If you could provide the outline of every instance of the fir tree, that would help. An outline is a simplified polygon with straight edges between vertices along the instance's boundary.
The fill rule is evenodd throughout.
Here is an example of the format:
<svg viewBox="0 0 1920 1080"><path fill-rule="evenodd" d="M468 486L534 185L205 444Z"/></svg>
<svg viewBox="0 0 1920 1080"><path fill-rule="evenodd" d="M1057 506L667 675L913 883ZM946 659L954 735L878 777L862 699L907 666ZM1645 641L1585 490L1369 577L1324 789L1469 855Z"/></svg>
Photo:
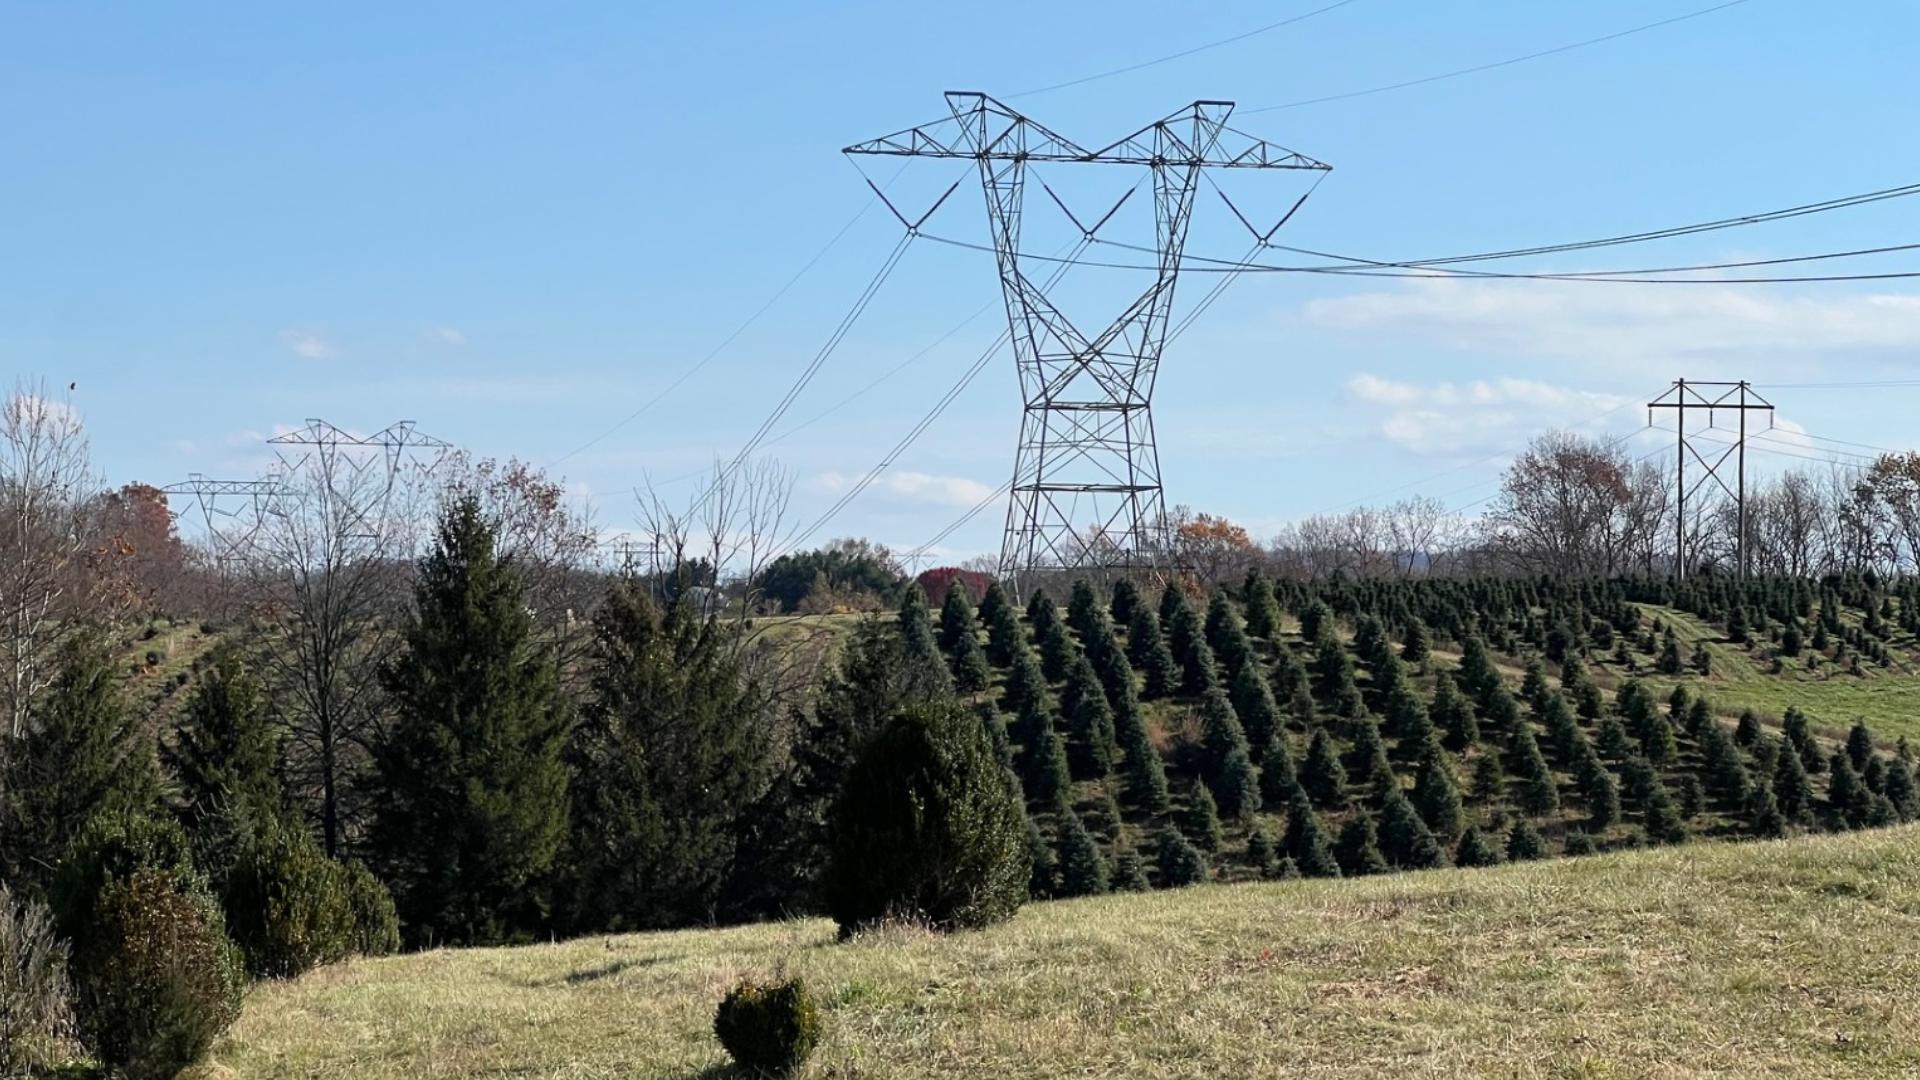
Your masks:
<svg viewBox="0 0 1920 1080"><path fill-rule="evenodd" d="M1203 756L1203 772L1211 779L1219 779L1230 751L1238 750L1245 754L1248 748L1248 740L1230 700L1224 691L1217 687L1208 690L1202 695L1199 707L1201 726L1201 748Z"/></svg>
<svg viewBox="0 0 1920 1080"><path fill-rule="evenodd" d="M1205 782L1196 782L1191 788L1187 802L1181 813L1179 821L1180 830L1201 849L1210 852L1217 851L1221 844L1223 835L1216 800Z"/></svg>
<svg viewBox="0 0 1920 1080"><path fill-rule="evenodd" d="M1541 816L1552 813L1558 808L1557 786L1550 769L1529 728L1524 725L1517 725L1510 745L1509 770L1519 784L1518 804L1528 815Z"/></svg>
<svg viewBox="0 0 1920 1080"><path fill-rule="evenodd" d="M221 647L188 700L171 745L161 752L176 782L184 815L189 825L220 810L237 811L257 827L281 818L285 811L281 786L276 770L278 763L278 739L268 719L266 697L236 648Z"/></svg>
<svg viewBox="0 0 1920 1080"><path fill-rule="evenodd" d="M1394 792L1383 803L1379 832L1382 851L1390 863L1401 869L1429 869L1447 865L1448 855L1411 802L1398 792Z"/></svg>
<svg viewBox="0 0 1920 1080"><path fill-rule="evenodd" d="M84 829L96 816L143 816L156 807L160 785L154 745L123 701L113 662L100 636L82 631L61 646L54 680L31 706L25 731L0 747L5 765L4 783L0 783L0 878L39 889L47 884L51 870L61 864Z"/></svg>
<svg viewBox="0 0 1920 1080"><path fill-rule="evenodd" d="M1250 640L1232 603L1223 590L1216 590L1210 598L1205 623L1205 634L1212 653L1222 666L1229 680L1255 660Z"/></svg>
<svg viewBox="0 0 1920 1080"><path fill-rule="evenodd" d="M1335 854L1342 876L1353 877L1384 873L1391 869L1380 850L1374 825L1370 817L1363 812L1350 816L1343 826L1335 846Z"/></svg>
<svg viewBox="0 0 1920 1080"><path fill-rule="evenodd" d="M1275 660L1272 666L1270 682L1275 701L1291 703L1291 710L1297 719L1306 720L1311 718L1311 708L1310 679L1305 667L1296 653L1282 642L1275 642ZM1298 709L1299 695L1304 691L1308 691L1305 699L1308 706L1308 712L1303 716Z"/></svg>
<svg viewBox="0 0 1920 1080"><path fill-rule="evenodd" d="M1698 817L1705 809L1705 789L1698 776L1690 772L1681 775L1677 783L1678 791L1676 796L1677 808L1682 818L1690 821ZM1746 790L1746 785L1742 784L1742 789Z"/></svg>
<svg viewBox="0 0 1920 1080"><path fill-rule="evenodd" d="M1003 699L1003 709L1017 717L1030 715L1034 712L1045 712L1050 708L1047 682L1038 660L1031 649L1021 645L1009 664Z"/></svg>
<svg viewBox="0 0 1920 1080"><path fill-rule="evenodd" d="M1670 630L1666 635L1656 662L1656 668L1662 675L1675 676L1680 675L1684 667L1678 643Z"/></svg>
<svg viewBox="0 0 1920 1080"><path fill-rule="evenodd" d="M1758 837L1783 837L1787 830L1787 821L1770 787L1762 782L1751 787L1745 809L1745 814L1749 826Z"/></svg>
<svg viewBox="0 0 1920 1080"><path fill-rule="evenodd" d="M1073 774L1081 779L1105 777L1110 771L1117 752L1114 716L1103 687L1086 656L1080 655L1074 662L1061 700L1070 731L1069 758Z"/></svg>
<svg viewBox="0 0 1920 1080"><path fill-rule="evenodd" d="M1061 895L1072 897L1102 894L1108 890L1110 879L1108 865L1092 835L1076 815L1066 814L1058 831L1058 848L1057 857Z"/></svg>
<svg viewBox="0 0 1920 1080"><path fill-rule="evenodd" d="M1115 892L1145 892L1151 888L1144 862L1137 851L1129 844L1117 849L1112 863L1111 886Z"/></svg>
<svg viewBox="0 0 1920 1080"><path fill-rule="evenodd" d="M1866 824L1871 808L1872 795L1853 767L1850 759L1845 752L1835 752L1828 763L1829 781L1827 801L1828 810L1837 827L1858 828Z"/></svg>
<svg viewBox="0 0 1920 1080"><path fill-rule="evenodd" d="M1636 752L1635 744L1628 734L1625 725L1616 717L1609 716L1602 719L1597 729L1597 743L1600 753L1610 760L1620 761ZM1652 718L1649 722L1654 723L1662 722L1658 716Z"/></svg>
<svg viewBox="0 0 1920 1080"><path fill-rule="evenodd" d="M1689 830L1665 787L1656 780L1645 810L1645 826L1648 839L1652 842L1660 844L1677 844L1686 842L1689 838Z"/></svg>
<svg viewBox="0 0 1920 1080"><path fill-rule="evenodd" d="M1256 568L1249 571L1243 590L1243 599L1246 609L1246 632L1254 638L1271 641L1279 636L1281 624L1281 614L1270 581Z"/></svg>
<svg viewBox="0 0 1920 1080"><path fill-rule="evenodd" d="M1280 854L1272 834L1264 823L1256 823L1249 832L1246 850L1247 864L1262 877L1271 877Z"/></svg>
<svg viewBox="0 0 1920 1080"><path fill-rule="evenodd" d="M1257 663L1243 663L1230 681L1229 692L1232 706L1245 733L1247 742L1253 746L1264 746L1269 737L1278 729L1278 711L1266 677Z"/></svg>
<svg viewBox="0 0 1920 1080"><path fill-rule="evenodd" d="M940 649L925 595L916 585L906 588L898 614L898 624L902 642L902 662L909 696L918 701L932 701L950 694L954 688L953 680Z"/></svg>
<svg viewBox="0 0 1920 1080"><path fill-rule="evenodd" d="M1507 838L1506 857L1512 861L1530 861L1545 857L1548 852L1544 841L1529 819L1522 817L1517 820Z"/></svg>
<svg viewBox="0 0 1920 1080"><path fill-rule="evenodd" d="M375 755L385 792L373 825L373 845L385 865L403 923L415 937L462 943L491 942L540 928L539 896L567 833L568 773L563 755L572 726L551 653L540 644L516 565L496 554L494 534L475 497L465 495L443 512L435 545L419 565L414 608L399 655L382 673L393 708L393 723Z"/></svg>
<svg viewBox="0 0 1920 1080"><path fill-rule="evenodd" d="M1336 877L1340 875L1340 867L1333 850L1333 844L1316 812L1303 791L1297 791L1289 804L1284 845L1287 859L1295 865L1299 874L1310 877Z"/></svg>
<svg viewBox="0 0 1920 1080"><path fill-rule="evenodd" d="M1920 814L1920 792L1917 792L1912 767L1904 760L1897 756L1886 766L1885 795L1902 821L1910 821Z"/></svg>
<svg viewBox="0 0 1920 1080"><path fill-rule="evenodd" d="M1417 665L1424 665L1431 655L1431 640L1425 623L1415 618L1408 620L1403 636L1400 657L1406 662Z"/></svg>
<svg viewBox="0 0 1920 1080"><path fill-rule="evenodd" d="M1597 850L1595 842L1590 835L1583 831L1575 829L1567 832L1563 847L1563 854L1572 857L1592 854Z"/></svg>
<svg viewBox="0 0 1920 1080"><path fill-rule="evenodd" d="M1746 709L1741 713L1734 734L1734 740L1737 745L1750 749L1757 745L1762 736L1762 729L1757 716L1752 709Z"/></svg>
<svg viewBox="0 0 1920 1080"><path fill-rule="evenodd" d="M961 693L969 694L981 692L988 687L991 676L991 668L979 640L973 610L967 598L966 589L956 584L949 586L942 608L940 627L940 644L948 659L954 688Z"/></svg>
<svg viewBox="0 0 1920 1080"><path fill-rule="evenodd" d="M1315 728L1301 773L1301 783L1317 805L1336 808L1345 804L1346 773L1330 737L1324 728ZM1300 861L1304 872L1307 866L1296 853L1296 861Z"/></svg>
<svg viewBox="0 0 1920 1080"><path fill-rule="evenodd" d="M1477 800L1496 806L1504 804L1506 797L1504 772L1497 754L1483 751L1474 756L1472 789Z"/></svg>
<svg viewBox="0 0 1920 1080"><path fill-rule="evenodd" d="M1051 897L1057 894L1060 886L1058 860L1053 847L1046 840L1036 820L1029 814L1025 821L1025 844L1030 864L1028 889L1030 897L1037 899Z"/></svg>
<svg viewBox="0 0 1920 1080"><path fill-rule="evenodd" d="M1466 820L1461 796L1450 759L1444 750L1430 745L1422 756L1413 791L1414 804L1431 829L1444 841L1451 842L1460 836Z"/></svg>
<svg viewBox="0 0 1920 1080"><path fill-rule="evenodd" d="M1085 577L1075 579L1070 591L1066 620L1069 627L1081 636L1083 642L1095 636L1099 624L1106 619L1092 585Z"/></svg>
<svg viewBox="0 0 1920 1080"><path fill-rule="evenodd" d="M1848 757L1856 771L1866 770L1869 761L1875 756L1873 735L1863 719L1857 719L1850 729L1847 737L1845 746Z"/></svg>
<svg viewBox="0 0 1920 1080"><path fill-rule="evenodd" d="M1530 660L1525 669L1519 695L1536 713L1544 713L1550 688L1546 681L1544 667L1538 659Z"/></svg>
<svg viewBox="0 0 1920 1080"><path fill-rule="evenodd" d="M1314 679L1317 694L1337 716L1352 718L1361 715L1365 706L1354 679L1354 668L1346 647L1340 640L1330 620L1322 623L1320 635L1315 641Z"/></svg>
<svg viewBox="0 0 1920 1080"><path fill-rule="evenodd" d="M1158 868L1162 887L1175 888L1205 883L1210 873L1205 855L1178 829L1164 829L1160 835L1158 853Z"/></svg>
<svg viewBox="0 0 1920 1080"><path fill-rule="evenodd" d="M1745 805L1749 794L1749 777L1738 750L1723 728L1716 723L1710 723L1703 731L1703 762L1707 777L1717 798L1728 808L1737 809Z"/></svg>
<svg viewBox="0 0 1920 1080"><path fill-rule="evenodd" d="M1380 795L1389 790L1398 790L1399 784L1377 724L1369 718L1357 722L1352 760L1355 766L1349 775L1358 775L1366 785Z"/></svg>
<svg viewBox="0 0 1920 1080"><path fill-rule="evenodd" d="M1263 746L1259 766L1259 780L1263 803L1272 806L1278 806L1285 802L1292 788L1299 783L1298 772L1286 739L1276 731Z"/></svg>
<svg viewBox="0 0 1920 1080"><path fill-rule="evenodd" d="M1237 746L1229 752L1217 776L1207 783L1217 792L1220 805L1236 819L1246 819L1261 807L1262 800L1257 773L1246 750Z"/></svg>
<svg viewBox="0 0 1920 1080"><path fill-rule="evenodd" d="M1424 747L1435 736L1435 730L1425 706L1411 688L1404 684L1395 688L1388 696L1384 704L1386 723L1400 742L1403 753L1410 748Z"/></svg>
<svg viewBox="0 0 1920 1080"><path fill-rule="evenodd" d="M1179 668L1164 638L1159 621L1152 610L1143 604L1135 606L1133 620L1129 625L1129 656L1133 666L1144 675L1143 696L1149 700L1161 699L1174 693L1179 684Z"/></svg>
<svg viewBox="0 0 1920 1080"><path fill-rule="evenodd" d="M1064 738L1048 723L1045 728L1030 734L1026 737L1021 779L1028 799L1036 806L1058 810L1066 807L1071 795L1071 780Z"/></svg>
<svg viewBox="0 0 1920 1080"><path fill-rule="evenodd" d="M1463 656L1456 678L1460 688L1470 696L1483 712L1490 711L1495 691L1503 689L1500 676L1484 640L1477 635L1469 635L1463 644Z"/></svg>
<svg viewBox="0 0 1920 1080"><path fill-rule="evenodd" d="M1448 748L1457 752L1463 751L1480 740L1478 720L1471 702L1458 689L1449 672L1441 671L1436 674L1434 694L1429 709L1430 719L1444 734Z"/></svg>
<svg viewBox="0 0 1920 1080"><path fill-rule="evenodd" d="M979 618L987 630L986 656L994 666L1007 667L1028 647L1024 629L1013 606L997 581L989 585L979 608Z"/></svg>
<svg viewBox="0 0 1920 1080"><path fill-rule="evenodd" d="M1783 715L1783 737L1788 748L1793 749L1801 759L1803 771L1815 774L1823 768L1825 759L1812 735L1807 716L1796 707L1790 706ZM1777 789L1777 794L1782 798L1784 807L1785 792Z"/></svg>
<svg viewBox="0 0 1920 1080"><path fill-rule="evenodd" d="M1109 610L1113 622L1122 626L1132 626L1137 612L1146 606L1142 601L1138 586L1132 579L1121 577L1113 586Z"/></svg>
<svg viewBox="0 0 1920 1080"><path fill-rule="evenodd" d="M1504 851L1481 833L1477 826L1468 826L1461 836L1454 855L1454 864L1463 867L1483 867L1497 865L1504 861Z"/></svg>
<svg viewBox="0 0 1920 1080"><path fill-rule="evenodd" d="M1036 629L1036 638L1038 642L1042 671L1050 681L1064 679L1077 661L1082 660L1082 653L1065 624L1058 616L1043 620L1042 626ZM1036 595L1036 600L1044 600L1045 593ZM1043 610L1051 610L1050 606L1043 605Z"/></svg>
<svg viewBox="0 0 1920 1080"><path fill-rule="evenodd" d="M1163 764L1150 738L1137 703L1126 697L1116 715L1117 738L1123 757L1123 791L1129 804L1149 814L1159 814L1167 808L1169 796Z"/></svg>

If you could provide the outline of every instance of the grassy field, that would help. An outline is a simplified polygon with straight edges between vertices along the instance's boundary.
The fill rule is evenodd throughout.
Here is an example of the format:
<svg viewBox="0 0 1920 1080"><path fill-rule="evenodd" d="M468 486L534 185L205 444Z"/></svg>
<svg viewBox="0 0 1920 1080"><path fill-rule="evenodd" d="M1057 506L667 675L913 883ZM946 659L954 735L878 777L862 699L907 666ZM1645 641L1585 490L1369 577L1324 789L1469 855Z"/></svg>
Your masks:
<svg viewBox="0 0 1920 1080"><path fill-rule="evenodd" d="M1720 634L1692 616L1669 608L1647 606L1648 614L1667 621L1688 653L1696 642L1705 641L1714 665L1711 677L1690 676L1683 680L1690 689L1707 693L1720 713L1736 715L1749 707L1768 721L1777 721L1787 708L1796 706L1808 715L1815 727L1839 738L1856 719L1865 718L1877 737L1889 743L1902 735L1920 742L1920 671L1904 660L1893 668L1868 667L1863 676L1830 667L1816 674L1797 662L1776 675L1755 662L1745 648L1724 641ZM1663 694L1672 687L1673 680L1650 674L1645 680Z"/></svg>
<svg viewBox="0 0 1920 1080"><path fill-rule="evenodd" d="M815 1077L1402 1075L1555 1077L1916 1075L1920 1064L1920 826L1755 844L1708 844L1480 870L1438 871L1368 879L1218 886L1030 906L1001 928L948 938L897 930L838 945L826 921L593 939L523 948L433 952L343 965L252 991L244 1015L197 1077L720 1077L730 1075L709 1028L713 1006L736 978L784 969L801 973L832 1002L829 1037L803 1075Z"/></svg>

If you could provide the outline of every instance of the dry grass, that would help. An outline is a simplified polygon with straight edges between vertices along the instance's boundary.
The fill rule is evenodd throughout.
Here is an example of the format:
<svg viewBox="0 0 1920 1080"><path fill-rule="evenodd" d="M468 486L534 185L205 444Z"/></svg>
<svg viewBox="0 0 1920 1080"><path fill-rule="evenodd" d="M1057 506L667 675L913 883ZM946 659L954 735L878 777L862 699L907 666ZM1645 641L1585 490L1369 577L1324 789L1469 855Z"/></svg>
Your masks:
<svg viewBox="0 0 1920 1080"><path fill-rule="evenodd" d="M1224 886L1030 906L1003 927L945 939L904 929L838 945L825 921L594 939L516 949L445 951L348 964L257 990L202 1077L716 1077L729 1075L709 1030L713 1006L737 977L784 967L802 974L832 1002L830 1036L803 1075L821 1077L1420 1075L1552 1077L1920 1075L1920 827L1762 844L1704 845L1474 871L1444 871L1361 880Z"/></svg>

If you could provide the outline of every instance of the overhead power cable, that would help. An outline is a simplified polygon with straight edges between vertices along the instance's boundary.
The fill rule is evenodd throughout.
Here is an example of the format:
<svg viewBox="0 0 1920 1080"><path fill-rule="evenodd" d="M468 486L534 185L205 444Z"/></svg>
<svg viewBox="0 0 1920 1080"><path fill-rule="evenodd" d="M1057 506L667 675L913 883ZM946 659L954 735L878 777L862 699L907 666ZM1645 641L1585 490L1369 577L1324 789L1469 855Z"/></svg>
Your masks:
<svg viewBox="0 0 1920 1080"><path fill-rule="evenodd" d="M1085 84L1145 69L1259 36L1347 6L1357 0L1338 0L1336 2L1237 34L1152 59L1057 83L1006 95L1006 100L1036 95Z"/></svg>
<svg viewBox="0 0 1920 1080"><path fill-rule="evenodd" d="M1511 66L1593 46L1699 18L1743 4L1748 0L1726 0L1721 3L1657 21L1594 37L1492 62L1402 81L1350 91L1243 110L1242 113L1261 113L1295 108L1374 95L1462 77Z"/></svg>

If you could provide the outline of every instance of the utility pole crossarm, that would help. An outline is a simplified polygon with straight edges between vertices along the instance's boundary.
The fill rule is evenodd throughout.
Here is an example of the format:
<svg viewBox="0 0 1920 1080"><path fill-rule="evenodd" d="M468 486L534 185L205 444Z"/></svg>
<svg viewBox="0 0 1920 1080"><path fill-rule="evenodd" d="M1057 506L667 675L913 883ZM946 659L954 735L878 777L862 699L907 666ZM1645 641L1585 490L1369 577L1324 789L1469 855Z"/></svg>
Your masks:
<svg viewBox="0 0 1920 1080"><path fill-rule="evenodd" d="M1710 480L1734 501L1736 518L1736 565L1742 579L1747 575L1749 562L1745 481L1745 452L1748 433L1746 417L1747 412L1767 412L1771 417L1774 407L1756 392L1748 381L1705 381L1677 379L1670 389L1647 403L1650 424L1653 409L1673 409L1676 417L1676 460L1675 577L1684 578L1688 570L1687 507L1693 495ZM1721 452L1711 459L1694 444L1699 432L1689 436L1686 421L1689 412L1706 411L1709 430L1720 410L1734 411L1738 418L1738 438L1731 444L1711 442ZM1690 457L1705 470L1690 488L1686 482L1686 462ZM1730 487L1719 472L1730 456L1735 458L1736 484Z"/></svg>

